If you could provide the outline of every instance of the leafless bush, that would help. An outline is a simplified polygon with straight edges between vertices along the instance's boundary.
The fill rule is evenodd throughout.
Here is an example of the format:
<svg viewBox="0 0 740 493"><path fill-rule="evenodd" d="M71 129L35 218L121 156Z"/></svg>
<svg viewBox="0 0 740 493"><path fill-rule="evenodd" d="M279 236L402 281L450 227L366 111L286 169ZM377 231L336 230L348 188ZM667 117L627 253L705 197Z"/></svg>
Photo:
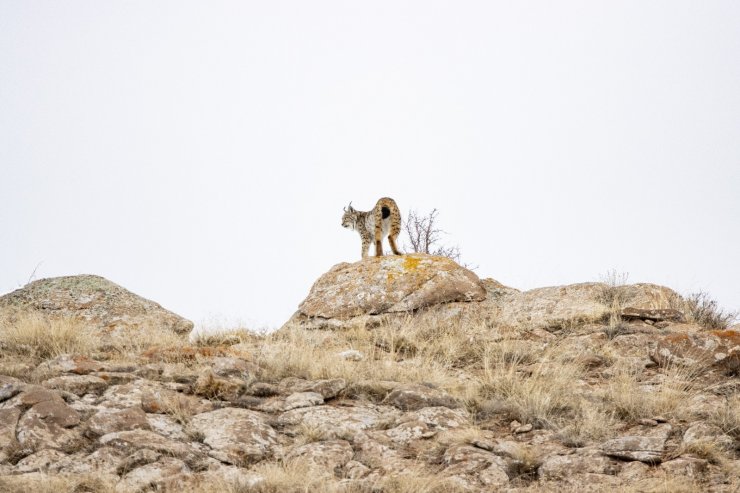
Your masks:
<svg viewBox="0 0 740 493"><path fill-rule="evenodd" d="M441 236L446 233L438 227L437 222L438 209L434 208L429 214L421 214L414 210L409 211L403 224L403 228L407 235L410 249L415 252L447 257L459 262L460 258L460 251L458 246L451 246L451 247L440 245Z"/></svg>
<svg viewBox="0 0 740 493"><path fill-rule="evenodd" d="M728 312L719 307L717 301L713 299L706 292L701 291L682 297L679 296L671 300L672 306L683 312L689 322L695 323L707 329L717 329L721 330L725 329L738 319L738 312Z"/></svg>

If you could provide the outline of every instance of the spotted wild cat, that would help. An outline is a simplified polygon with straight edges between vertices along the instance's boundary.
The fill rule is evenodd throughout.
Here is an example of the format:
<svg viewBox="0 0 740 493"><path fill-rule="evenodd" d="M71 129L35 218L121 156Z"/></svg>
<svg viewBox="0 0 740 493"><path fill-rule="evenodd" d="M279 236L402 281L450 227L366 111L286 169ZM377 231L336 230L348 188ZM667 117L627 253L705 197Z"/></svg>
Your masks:
<svg viewBox="0 0 740 493"><path fill-rule="evenodd" d="M367 257L370 243L375 242L375 256L383 256L382 239L387 236L393 254L402 255L395 244L401 229L401 215L396 203L392 198L384 197L379 200L371 211L364 212L355 210L351 205L344 209L342 220L342 226L359 232L362 243L362 258Z"/></svg>

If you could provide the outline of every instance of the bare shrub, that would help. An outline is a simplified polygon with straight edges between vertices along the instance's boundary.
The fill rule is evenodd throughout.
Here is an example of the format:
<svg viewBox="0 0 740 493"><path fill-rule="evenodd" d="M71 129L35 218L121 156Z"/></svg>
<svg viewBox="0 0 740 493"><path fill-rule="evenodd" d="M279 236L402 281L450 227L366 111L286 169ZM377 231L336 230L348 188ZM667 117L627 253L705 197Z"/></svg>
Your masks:
<svg viewBox="0 0 740 493"><path fill-rule="evenodd" d="M421 214L414 210L409 211L403 224L403 229L407 235L410 249L415 252L447 257L459 262L460 260L460 252L459 247L455 246L451 247L440 245L441 236L446 233L437 225L437 218L438 212L436 208L426 215Z"/></svg>
<svg viewBox="0 0 740 493"><path fill-rule="evenodd" d="M719 307L717 301L710 297L708 293L701 291L684 296L677 295L670 300L672 308L676 309L682 312L689 323L693 323L709 330L723 330L727 328L738 319L738 312L728 312Z"/></svg>

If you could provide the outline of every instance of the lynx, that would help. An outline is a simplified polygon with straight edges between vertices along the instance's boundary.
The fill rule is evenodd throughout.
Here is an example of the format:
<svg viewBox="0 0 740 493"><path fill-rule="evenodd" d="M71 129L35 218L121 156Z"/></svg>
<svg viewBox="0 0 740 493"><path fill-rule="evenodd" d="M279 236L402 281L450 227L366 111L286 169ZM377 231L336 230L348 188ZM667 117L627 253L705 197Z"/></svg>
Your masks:
<svg viewBox="0 0 740 493"><path fill-rule="evenodd" d="M392 252L397 255L401 255L396 245L396 241L401 229L401 215L396 203L392 198L384 197L379 200L371 211L364 212L355 210L350 204L344 211L342 222L343 227L359 232L362 243L362 258L367 258L369 246L374 240L375 246L375 256L383 256L382 241L383 237L387 236Z"/></svg>

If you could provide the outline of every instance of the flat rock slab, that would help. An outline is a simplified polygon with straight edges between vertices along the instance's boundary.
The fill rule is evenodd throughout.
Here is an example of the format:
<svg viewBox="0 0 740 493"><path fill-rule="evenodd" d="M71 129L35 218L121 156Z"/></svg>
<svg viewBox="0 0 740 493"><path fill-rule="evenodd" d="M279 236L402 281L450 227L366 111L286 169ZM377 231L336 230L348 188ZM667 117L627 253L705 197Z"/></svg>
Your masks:
<svg viewBox="0 0 740 493"><path fill-rule="evenodd" d="M417 384L408 384L397 388L391 391L384 400L384 403L392 405L404 411L413 411L428 407L437 407L458 408L462 405L450 395L444 391Z"/></svg>
<svg viewBox="0 0 740 493"><path fill-rule="evenodd" d="M525 326L533 328L560 328L575 323L599 322L609 316L612 309L607 297L617 297L632 310L653 313L660 313L670 307L670 300L677 294L670 289L662 286L647 283L618 286L610 286L604 283L579 283L570 285L538 288L523 292L517 292L512 290L504 291L496 298L489 310L499 323L512 326Z"/></svg>
<svg viewBox="0 0 740 493"><path fill-rule="evenodd" d="M343 466L352 459L354 453L352 447L349 442L342 440L329 440L302 445L292 448L286 455L286 460L298 459L306 461L315 466L319 466L330 471L335 471Z"/></svg>
<svg viewBox="0 0 740 493"><path fill-rule="evenodd" d="M666 442L672 428L670 424L663 424L656 427L649 428L643 427L637 428L638 434L611 439L604 443L601 447L605 455L622 459L640 461L649 464L659 464L662 460Z"/></svg>
<svg viewBox="0 0 740 493"><path fill-rule="evenodd" d="M263 414L251 410L236 408L225 408L193 416L189 424L189 430L202 434L204 443L213 449L209 455L218 460L228 464L243 465L259 461L272 455L278 442L278 436L274 429L267 423Z"/></svg>
<svg viewBox="0 0 740 493"><path fill-rule="evenodd" d="M299 312L309 318L313 317L346 319L360 315L405 312L437 304L458 301L479 301L485 298L486 292L479 278L471 271L462 267L449 258L420 254L395 256L369 257L358 262L337 264L316 281L307 298L299 305Z"/></svg>
<svg viewBox="0 0 740 493"><path fill-rule="evenodd" d="M354 407L316 406L312 407L293 409L282 414L279 419L280 425L304 425L315 429L324 436L328 438L340 438L360 432L375 427L382 421L397 418L400 414L395 408L388 406L369 406Z"/></svg>

